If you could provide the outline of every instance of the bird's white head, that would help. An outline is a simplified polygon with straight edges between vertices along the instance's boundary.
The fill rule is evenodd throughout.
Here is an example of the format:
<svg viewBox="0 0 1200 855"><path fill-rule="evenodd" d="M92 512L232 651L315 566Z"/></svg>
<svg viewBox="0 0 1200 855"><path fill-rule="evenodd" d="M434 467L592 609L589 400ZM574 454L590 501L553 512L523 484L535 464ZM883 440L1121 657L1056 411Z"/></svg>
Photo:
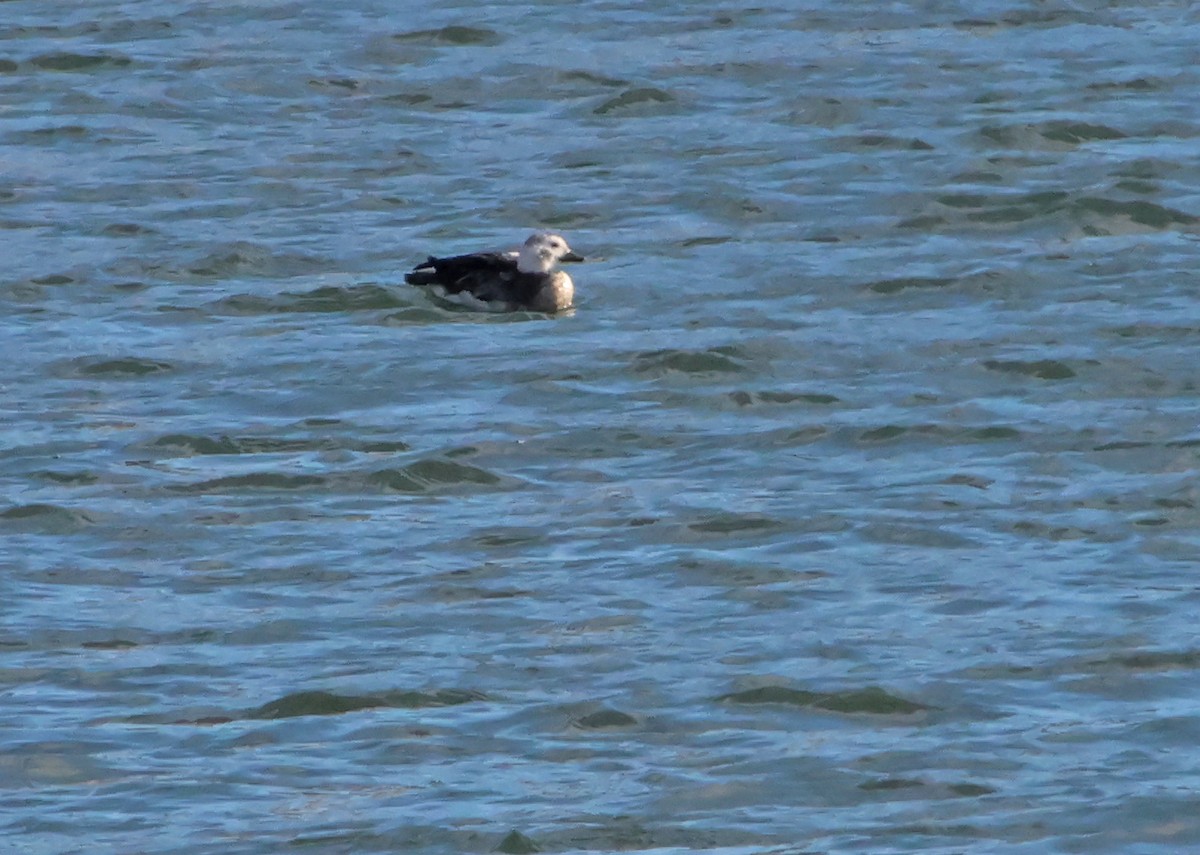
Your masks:
<svg viewBox="0 0 1200 855"><path fill-rule="evenodd" d="M583 257L573 252L561 235L545 232L538 232L530 236L525 242L518 254L518 268L521 272L532 273L548 273L560 262L583 262Z"/></svg>

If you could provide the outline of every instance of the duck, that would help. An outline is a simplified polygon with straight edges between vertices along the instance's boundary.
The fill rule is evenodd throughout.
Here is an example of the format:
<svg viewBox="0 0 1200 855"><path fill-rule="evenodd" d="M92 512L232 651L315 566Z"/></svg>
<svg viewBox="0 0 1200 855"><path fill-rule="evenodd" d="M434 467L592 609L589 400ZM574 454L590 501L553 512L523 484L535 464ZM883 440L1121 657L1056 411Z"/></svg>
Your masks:
<svg viewBox="0 0 1200 855"><path fill-rule="evenodd" d="M431 256L405 275L405 282L415 286L430 286L437 296L493 311L529 311L552 314L572 308L574 301L574 282L566 272L556 269L559 262L583 262L584 257L574 252L560 234L540 231L531 234L517 252L480 252L444 257Z"/></svg>

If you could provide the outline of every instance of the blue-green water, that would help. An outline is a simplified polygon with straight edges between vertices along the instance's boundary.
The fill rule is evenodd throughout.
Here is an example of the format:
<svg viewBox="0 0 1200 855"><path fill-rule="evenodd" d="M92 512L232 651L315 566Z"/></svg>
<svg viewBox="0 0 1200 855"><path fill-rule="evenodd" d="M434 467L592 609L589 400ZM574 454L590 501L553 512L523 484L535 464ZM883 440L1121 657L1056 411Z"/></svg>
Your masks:
<svg viewBox="0 0 1200 855"><path fill-rule="evenodd" d="M1188 3L704 4L539 2L487 5L133 2L97 5L9 0L0 12L0 850L26 853L643 851L798 852L1181 852L1199 847L1199 459L1200 18ZM562 231L593 262L575 268L579 309L562 318L452 312L401 280L424 255L514 244L542 226Z"/></svg>

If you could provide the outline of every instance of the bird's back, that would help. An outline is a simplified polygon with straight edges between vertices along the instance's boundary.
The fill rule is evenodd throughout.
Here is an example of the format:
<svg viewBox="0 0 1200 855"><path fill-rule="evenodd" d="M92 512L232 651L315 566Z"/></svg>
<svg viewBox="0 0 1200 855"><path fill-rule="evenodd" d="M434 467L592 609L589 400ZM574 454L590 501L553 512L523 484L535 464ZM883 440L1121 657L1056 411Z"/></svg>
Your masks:
<svg viewBox="0 0 1200 855"><path fill-rule="evenodd" d="M441 285L451 293L472 289L473 284L493 279L506 279L514 277L518 272L516 258L510 254L498 252L482 252L441 258L430 256L426 262L418 266L404 277L407 283L417 285Z"/></svg>

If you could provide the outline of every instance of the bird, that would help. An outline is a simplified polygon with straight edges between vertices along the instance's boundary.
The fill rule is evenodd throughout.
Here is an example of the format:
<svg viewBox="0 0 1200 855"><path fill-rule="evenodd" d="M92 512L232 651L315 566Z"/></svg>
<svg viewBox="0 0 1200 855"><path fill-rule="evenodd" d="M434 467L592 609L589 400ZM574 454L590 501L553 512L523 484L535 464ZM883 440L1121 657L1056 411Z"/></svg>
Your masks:
<svg viewBox="0 0 1200 855"><path fill-rule="evenodd" d="M404 276L408 284L419 286L434 286L433 290L441 296L496 311L524 310L552 314L571 308L574 298L574 284L568 273L555 269L558 262L583 262L584 257L572 251L563 236L548 232L534 232L516 252L481 252L445 257L430 257Z"/></svg>

